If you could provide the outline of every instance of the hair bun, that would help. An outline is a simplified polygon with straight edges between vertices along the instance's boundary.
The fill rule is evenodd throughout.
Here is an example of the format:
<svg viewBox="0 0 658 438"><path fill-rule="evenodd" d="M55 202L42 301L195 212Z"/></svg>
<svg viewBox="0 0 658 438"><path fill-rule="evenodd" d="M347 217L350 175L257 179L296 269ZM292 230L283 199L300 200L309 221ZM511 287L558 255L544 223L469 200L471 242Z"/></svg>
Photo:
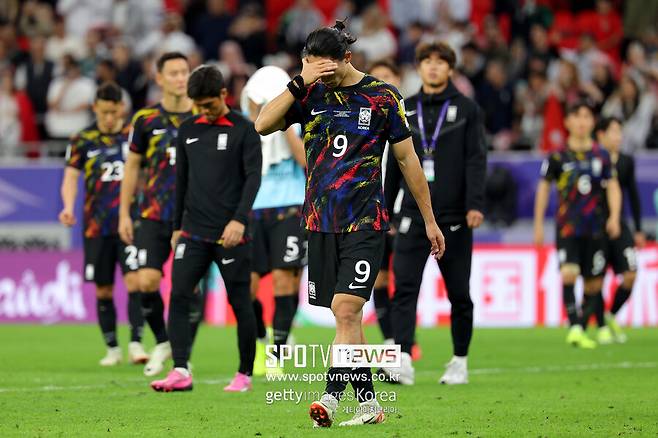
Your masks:
<svg viewBox="0 0 658 438"><path fill-rule="evenodd" d="M345 20L336 20L335 25L332 27L335 29L340 32L341 32L346 29L345 22Z"/></svg>

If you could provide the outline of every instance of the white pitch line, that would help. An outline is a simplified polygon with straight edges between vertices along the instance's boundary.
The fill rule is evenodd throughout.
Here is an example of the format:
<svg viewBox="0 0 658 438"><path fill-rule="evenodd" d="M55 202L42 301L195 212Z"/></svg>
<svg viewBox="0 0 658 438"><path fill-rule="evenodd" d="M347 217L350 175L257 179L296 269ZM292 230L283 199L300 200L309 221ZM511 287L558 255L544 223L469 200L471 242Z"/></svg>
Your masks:
<svg viewBox="0 0 658 438"><path fill-rule="evenodd" d="M477 368L468 371L472 375L490 375L512 373L528 374L589 371L596 370L625 369L641 369L658 368L658 362L630 362L626 361L617 363L602 363L571 365L555 365L549 366L497 368ZM0 388L0 394L5 393L40 392L73 391L84 391L98 389L129 387L133 388L139 386L148 389L147 382L139 381L136 379L129 379L127 380L122 380L120 384L116 383L89 385L74 385L70 386L56 385L50 385L30 387L13 387ZM230 382L231 376L227 376L214 379L203 379L195 381L195 384L210 385L215 385ZM423 370L416 373L418 375L434 375L437 371ZM281 380L281 382L294 383L304 383L298 382Z"/></svg>

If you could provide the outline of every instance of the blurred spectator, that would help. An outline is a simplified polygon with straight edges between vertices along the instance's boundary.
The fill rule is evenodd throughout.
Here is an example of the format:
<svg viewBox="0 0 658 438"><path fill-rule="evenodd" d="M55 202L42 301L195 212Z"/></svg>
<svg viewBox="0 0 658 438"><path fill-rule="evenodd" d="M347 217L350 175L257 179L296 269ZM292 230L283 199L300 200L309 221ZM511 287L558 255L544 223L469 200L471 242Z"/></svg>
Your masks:
<svg viewBox="0 0 658 438"><path fill-rule="evenodd" d="M20 9L20 4L19 0L3 0L0 4L0 22L14 22L18 16Z"/></svg>
<svg viewBox="0 0 658 438"><path fill-rule="evenodd" d="M23 3L19 20L18 27L22 35L30 38L36 36L47 36L51 34L53 29L53 11L51 5L33 0L28 0Z"/></svg>
<svg viewBox="0 0 658 438"><path fill-rule="evenodd" d="M204 63L203 55L199 49L197 48L189 54L188 55L187 54L190 71L192 71L196 68Z"/></svg>
<svg viewBox="0 0 658 438"><path fill-rule="evenodd" d="M114 0L112 7L111 21L113 33L132 42L136 42L157 31L161 27L164 10L163 0Z"/></svg>
<svg viewBox="0 0 658 438"><path fill-rule="evenodd" d="M488 59L496 58L506 62L509 60L509 55L508 44L495 16L489 14L484 21L484 30L482 38L481 36L480 46Z"/></svg>
<svg viewBox="0 0 658 438"><path fill-rule="evenodd" d="M467 77L475 89L478 89L481 85L484 75L485 59L475 44L469 43L462 48L460 65L458 70Z"/></svg>
<svg viewBox="0 0 658 438"><path fill-rule="evenodd" d="M530 27L528 55L528 58L534 59L538 59L542 61L546 70L551 64L551 63L559 57L558 52L551 46L548 33L545 27L540 24L534 24Z"/></svg>
<svg viewBox="0 0 658 438"><path fill-rule="evenodd" d="M53 26L53 33L48 38L46 46L46 57L50 60L56 63L60 62L65 54L69 53L76 57L76 59L82 59L86 54L86 47L83 39L73 34L67 34L63 17L56 17Z"/></svg>
<svg viewBox="0 0 658 438"><path fill-rule="evenodd" d="M231 38L237 41L240 45L248 63L258 66L260 66L263 58L267 52L267 46L266 21L261 7L254 3L249 3L242 8L229 29L229 34Z"/></svg>
<svg viewBox="0 0 658 438"><path fill-rule="evenodd" d="M222 43L228 39L228 34L233 18L227 9L225 0L207 0L206 5L207 12L199 16L190 30L195 40L201 49L205 59L212 59L216 56L218 48Z"/></svg>
<svg viewBox="0 0 658 438"><path fill-rule="evenodd" d="M39 137L36 125L36 117L29 99L26 94L14 88L12 69L6 68L0 71L0 154L15 154L19 142L31 142L39 140Z"/></svg>
<svg viewBox="0 0 658 438"><path fill-rule="evenodd" d="M133 109L139 109L146 106L146 96L147 80L140 64L131 58L131 48L124 42L117 42L112 50L111 56L117 71L116 76L116 81L123 89L127 91L133 104Z"/></svg>
<svg viewBox="0 0 658 438"><path fill-rule="evenodd" d="M57 5L57 13L65 17L67 33L74 35L83 39L91 28L105 28L110 24L112 11L113 0L58 0Z"/></svg>
<svg viewBox="0 0 658 438"><path fill-rule="evenodd" d="M582 12L579 22L581 32L591 33L596 41L599 48L609 56L611 60L619 63L621 58L620 53L620 47L623 37L623 25L620 15L615 11L611 0L597 0L595 11Z"/></svg>
<svg viewBox="0 0 658 438"><path fill-rule="evenodd" d="M577 51L573 52L574 62L577 64L580 80L586 83L592 81L594 64L605 60L610 61L606 54L599 49L593 36L588 33L583 33L580 38L579 46Z"/></svg>
<svg viewBox="0 0 658 438"><path fill-rule="evenodd" d="M0 155L13 155L18 147L21 135L20 117L18 104L14 96L11 69L5 68L0 73Z"/></svg>
<svg viewBox="0 0 658 438"><path fill-rule="evenodd" d="M97 66L95 79L98 86L106 82L117 82L117 74L118 76L117 68L113 61L106 59L100 61ZM132 113L132 100L127 90L121 87L125 112L124 114L128 115Z"/></svg>
<svg viewBox="0 0 658 438"><path fill-rule="evenodd" d="M421 41L425 32L424 26L419 22L413 22L401 33L399 41L398 61L402 64L414 65L415 61L415 48Z"/></svg>
<svg viewBox="0 0 658 438"><path fill-rule="evenodd" d="M515 108L520 117L519 128L519 137L516 142L517 148L524 149L534 149L537 144L539 144L544 125L544 110L548 93L548 81L545 73L540 71L531 71L526 82L522 82L517 86L515 94Z"/></svg>
<svg viewBox="0 0 658 438"><path fill-rule="evenodd" d="M511 134L513 114L514 96L513 88L509 82L504 62L499 59L492 59L486 64L484 81L481 86L476 91L476 97L477 101L483 110L485 117L485 126L488 133L492 135L492 143L495 149L506 150L510 148L511 142Z"/></svg>
<svg viewBox="0 0 658 438"><path fill-rule="evenodd" d="M54 79L48 91L48 110L45 121L46 129L51 138L61 140L70 138L73 134L90 124L92 119L90 110L96 88L92 79L82 76L78 62L71 55L66 55L64 62L64 71L63 75Z"/></svg>
<svg viewBox="0 0 658 438"><path fill-rule="evenodd" d="M609 97L613 92L615 88L615 81L612 75L611 67L612 67L606 55L605 57L594 59L592 66L592 84L600 91L602 98L601 106Z"/></svg>
<svg viewBox="0 0 658 438"><path fill-rule="evenodd" d="M109 47L105 44L102 32L98 29L90 29L87 34L85 40L86 48L84 57L79 59L83 75L90 77L92 77L95 73L96 66L101 59L109 58ZM58 70L58 74L62 74L62 70Z"/></svg>
<svg viewBox="0 0 658 438"><path fill-rule="evenodd" d="M436 24L437 20L437 14L438 10L436 0L396 0L389 2L389 15L391 18L393 26L398 29L405 29L412 23L421 23L425 26L432 26ZM470 3L470 0L462 0L466 3Z"/></svg>
<svg viewBox="0 0 658 438"><path fill-rule="evenodd" d="M168 13L162 24L161 30L150 33L148 36L138 42L135 47L135 52L137 56L141 57L154 52L161 53L178 51L186 55L192 53L196 48L195 41L187 34L183 30L184 23L182 18L179 14L173 13Z"/></svg>
<svg viewBox="0 0 658 438"><path fill-rule="evenodd" d="M223 43L219 48L219 59L217 63L224 76L227 81L234 76L250 76L255 71L255 67L246 62L241 48L237 42L230 40Z"/></svg>
<svg viewBox="0 0 658 438"><path fill-rule="evenodd" d="M40 135L43 139L46 135L44 123L45 115L48 109L48 104L47 97L49 88L54 76L55 67L52 61L46 59L45 52L45 38L41 37L36 37L31 40L30 47L30 54L27 61L17 68L15 79L16 89L24 91L27 95L35 112Z"/></svg>
<svg viewBox="0 0 658 438"><path fill-rule="evenodd" d="M658 57L654 56L653 62L649 62L647 58L646 51L643 45L637 41L633 41L628 45L627 52L627 68L636 71L636 72L645 76L647 80L658 81Z"/></svg>
<svg viewBox="0 0 658 438"><path fill-rule="evenodd" d="M624 36L627 38L639 38L648 31L655 29L656 23L658 23L658 0L628 0L624 2Z"/></svg>
<svg viewBox="0 0 658 438"><path fill-rule="evenodd" d="M353 51L359 51L364 53L366 62L368 63L395 56L397 46L395 37L391 31L387 28L387 17L377 4L373 4L366 9L363 14L363 25L362 30L353 46Z"/></svg>
<svg viewBox="0 0 658 438"><path fill-rule="evenodd" d="M312 0L296 0L294 6L287 11L281 18L280 25L280 42L282 46L292 54L299 55L303 49L307 35L314 30L322 26L324 20L322 14L313 4Z"/></svg>
<svg viewBox="0 0 658 438"><path fill-rule="evenodd" d="M622 76L618 88L603 106L602 112L604 116L616 117L623 121L623 131L624 143L621 149L627 153L632 153L645 148L656 108L656 99L654 93L646 88L643 78L637 72L628 72Z"/></svg>
<svg viewBox="0 0 658 438"><path fill-rule="evenodd" d="M12 24L4 24L0 23L0 41L2 41L4 46L4 50L6 54L5 57L14 67L24 62L27 57L27 55L20 47L15 26Z"/></svg>

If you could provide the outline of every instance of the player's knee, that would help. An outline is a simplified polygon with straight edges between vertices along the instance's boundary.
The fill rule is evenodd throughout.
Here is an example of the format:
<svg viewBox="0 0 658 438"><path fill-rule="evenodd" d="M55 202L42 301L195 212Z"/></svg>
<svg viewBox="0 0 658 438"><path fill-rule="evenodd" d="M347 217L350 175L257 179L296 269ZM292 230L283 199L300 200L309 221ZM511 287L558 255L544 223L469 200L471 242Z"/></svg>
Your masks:
<svg viewBox="0 0 658 438"><path fill-rule="evenodd" d="M595 295L602 292L601 291L603 284L603 277L596 277L592 278L588 278L584 280L584 290L585 294L590 295Z"/></svg>
<svg viewBox="0 0 658 438"><path fill-rule="evenodd" d="M332 311L334 314L336 320L336 324L342 326L347 326L358 325L361 320L361 313L359 308L352 303L348 302L340 301L332 303Z"/></svg>
<svg viewBox="0 0 658 438"><path fill-rule="evenodd" d="M159 290L162 277L159 271L151 270L143 272L139 271L139 285L142 292L151 292Z"/></svg>
<svg viewBox="0 0 658 438"><path fill-rule="evenodd" d="M113 285L106 285L102 286L97 286L96 289L96 297L103 300L110 299L114 298L113 297Z"/></svg>
<svg viewBox="0 0 658 438"><path fill-rule="evenodd" d="M560 269L563 284L567 285L571 285L575 284L577 279L580 274L580 269L578 265L572 264L564 264Z"/></svg>
<svg viewBox="0 0 658 438"><path fill-rule="evenodd" d="M294 281L295 277L294 272L290 270L280 269L276 269L272 271L273 290L274 296L283 296L294 295L298 288L295 287Z"/></svg>
<svg viewBox="0 0 658 438"><path fill-rule="evenodd" d="M633 286L636 278L636 272L630 271L628 271L623 274L623 278L622 283L623 281L623 286L627 289L632 289Z"/></svg>
<svg viewBox="0 0 658 438"><path fill-rule="evenodd" d="M124 276L124 282L127 289L129 293L134 292L138 292L140 289L140 285L138 275L136 272L132 272L127 274Z"/></svg>

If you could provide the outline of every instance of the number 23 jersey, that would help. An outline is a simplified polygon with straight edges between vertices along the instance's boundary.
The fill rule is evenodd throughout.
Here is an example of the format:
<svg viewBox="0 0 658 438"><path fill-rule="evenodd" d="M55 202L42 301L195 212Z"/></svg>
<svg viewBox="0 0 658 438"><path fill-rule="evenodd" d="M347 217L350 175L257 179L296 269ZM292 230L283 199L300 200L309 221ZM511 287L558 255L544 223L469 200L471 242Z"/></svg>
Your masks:
<svg viewBox="0 0 658 438"><path fill-rule="evenodd" d="M78 169L83 173L85 189L84 212L84 237L89 238L114 235L118 234L118 217L120 193L120 186L124 173L124 159L128 149L128 141L129 127L125 126L122 130L114 134L103 134L95 124L83 130L73 137L67 149L66 158L66 165Z"/></svg>
<svg viewBox="0 0 658 438"><path fill-rule="evenodd" d="M393 145L411 136L406 119L403 100L396 88L366 74L360 82L352 86L331 88L319 81L309 86L306 97L300 101L295 102L286 115L286 126L302 123L307 163L306 191L303 212L306 229L316 232L339 233L367 230L384 231L389 228L389 216L385 206L382 184L382 157L387 140Z"/></svg>
<svg viewBox="0 0 658 438"><path fill-rule="evenodd" d="M604 234L607 217L606 209L607 205L606 193L607 181L616 177L616 173L611 164L611 160L607 151L595 143L590 151L584 152L577 152L567 149L553 154L543 162L541 171L542 177L547 180L556 182L558 197L558 208L556 219L559 236L563 238L574 237L600 237Z"/></svg>

